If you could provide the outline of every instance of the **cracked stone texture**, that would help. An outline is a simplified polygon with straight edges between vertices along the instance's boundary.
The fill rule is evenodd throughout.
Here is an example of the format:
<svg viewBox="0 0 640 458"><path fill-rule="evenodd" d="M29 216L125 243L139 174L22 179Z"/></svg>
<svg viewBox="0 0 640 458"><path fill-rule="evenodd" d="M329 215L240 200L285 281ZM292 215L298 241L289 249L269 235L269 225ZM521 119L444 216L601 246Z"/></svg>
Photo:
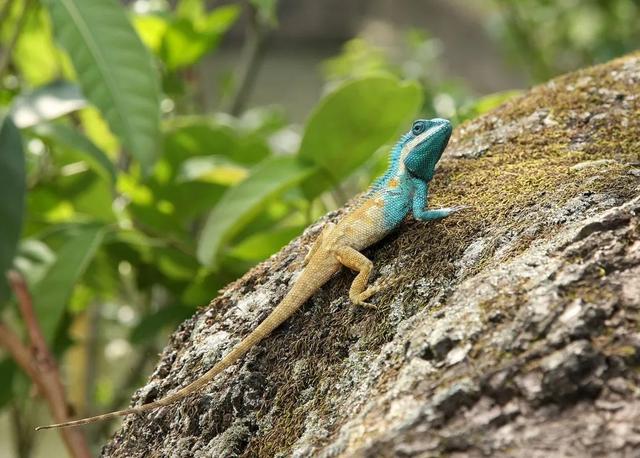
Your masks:
<svg viewBox="0 0 640 458"><path fill-rule="evenodd" d="M468 205L472 208L439 222L421 223L409 218L397 232L365 252L377 266L373 281L392 281L386 290L373 298L377 311L350 306L346 292L354 274L341 271L294 316L244 358L198 394L166 408L124 420L122 428L103 449L103 457L167 456L178 457L290 456L425 457L437 456L622 457L640 456L640 78L640 54L636 54L558 78L457 129L432 186L432 206ZM147 385L135 392L133 405L153 401L199 377L263 319L286 292L300 271L302 258L324 222L338 219L344 208L328 215L281 251L226 288L211 304L183 323L173 335Z"/></svg>

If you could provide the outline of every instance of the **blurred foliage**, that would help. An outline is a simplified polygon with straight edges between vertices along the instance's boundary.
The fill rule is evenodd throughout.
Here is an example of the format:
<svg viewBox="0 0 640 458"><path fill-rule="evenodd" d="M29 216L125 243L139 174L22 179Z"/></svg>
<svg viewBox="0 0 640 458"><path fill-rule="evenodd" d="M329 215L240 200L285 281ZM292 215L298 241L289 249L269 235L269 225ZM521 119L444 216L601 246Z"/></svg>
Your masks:
<svg viewBox="0 0 640 458"><path fill-rule="evenodd" d="M145 373L169 330L215 296L219 289L282 247L318 217L366 187L385 168L388 146L416 114L452 118L456 123L477 116L517 94L513 90L476 99L463 81L453 79L442 68L440 41L421 30L409 30L394 53L358 37L346 43L342 52L322 66L328 85L302 128L289 122L280 107L253 108L234 118L221 110L204 114L194 86L212 83L196 79L194 70L205 56L214 54L225 33L239 20L241 3L207 9L203 0L139 0L126 7L115 0L0 0L0 273L13 266L27 278L47 341L66 365L71 397L79 415L120 407ZM637 38L638 5L621 1L560 2L491 0L500 4L500 15L493 28L538 79L579 63L604 59L625 49ZM1 405L19 406L26 424L34 423L26 379L6 357L0 360ZM276 0L250 0L257 21L269 28L277 27ZM19 317L2 275L0 282L1 319L20 328ZM106 431L95 429L94 443L102 443ZM131 362L130 368L118 367L119 358Z"/></svg>
<svg viewBox="0 0 640 458"><path fill-rule="evenodd" d="M140 383L134 376L118 380L107 359L135 347L137 354L155 353L164 333L216 295L217 290L283 246L326 210L336 188L371 158L371 154L393 140L418 112L422 98L420 87L397 74L353 76L333 86L319 103L299 135L278 108L248 110L237 119L224 113L202 114L189 85L190 69L217 47L223 35L239 17L239 4L206 10L201 0L180 0L174 10L159 2L161 9L127 10L114 0L16 1L10 2L2 24L1 45L13 53L0 71L2 122L0 132L0 216L4 222L0 238L0 268L3 273L11 266L23 273L28 280L44 335L58 357L74 358L67 375L97 359L98 373L80 378L93 381L94 386L72 386L72 390L97 394L88 405L82 395L71 398L81 413L112 408L111 402L124 402L116 394ZM0 364L10 389L5 402L19 401L27 381L12 375L16 369L6 358ZM254 2L258 19L276 25L275 2ZM6 286L2 298L3 320L20 325L15 306L8 307ZM97 328L104 348L89 345ZM297 136L293 149L278 139ZM148 362L148 357L133 372L142 375ZM387 107L383 116L372 115L381 104Z"/></svg>
<svg viewBox="0 0 640 458"><path fill-rule="evenodd" d="M515 64L527 70L533 81L542 82L557 74L599 62L603 62L640 47L640 3L636 0L491 0L497 7L490 28L507 51Z"/></svg>
<svg viewBox="0 0 640 458"><path fill-rule="evenodd" d="M405 33L398 49L389 50L378 47L362 38L356 38L349 41L344 45L342 54L326 61L323 70L328 81L336 83L346 79L377 75L392 75L399 78L417 81L422 87L424 96L421 110L426 117L440 117L449 118L456 122L463 121L459 116L460 108L473 102L473 97L465 82L456 79L445 73L441 66L442 48L441 43L423 30L412 29Z"/></svg>

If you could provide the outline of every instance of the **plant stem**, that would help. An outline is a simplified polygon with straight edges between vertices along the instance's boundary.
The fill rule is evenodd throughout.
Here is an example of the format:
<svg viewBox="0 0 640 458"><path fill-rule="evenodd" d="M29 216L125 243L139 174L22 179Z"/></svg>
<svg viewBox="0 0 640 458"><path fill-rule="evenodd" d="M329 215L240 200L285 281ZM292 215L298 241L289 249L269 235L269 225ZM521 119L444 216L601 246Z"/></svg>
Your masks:
<svg viewBox="0 0 640 458"><path fill-rule="evenodd" d="M0 345L6 348L20 367L25 371L47 402L51 413L56 422L63 422L69 419L68 407L58 370L55 360L46 343L36 316L31 296L24 278L17 271L9 271L7 275L10 285L17 299L20 311L26 327L31 346L31 351L10 328L0 321ZM59 430L70 456L77 458L90 458L90 452L82 431L76 428L65 428Z"/></svg>
<svg viewBox="0 0 640 458"><path fill-rule="evenodd" d="M245 110L249 96L254 86L265 53L268 34L268 27L260 18L256 8L250 4L248 5L249 17L247 31L247 35L242 52L242 58L237 75L237 84L228 104L228 112L234 116L238 116Z"/></svg>
<svg viewBox="0 0 640 458"><path fill-rule="evenodd" d="M11 56L20 35L20 33L25 23L28 16L29 10L32 0L26 0L15 27L13 34L8 42L6 50L0 56L0 80L1 80L11 61ZM4 19L1 16L0 19Z"/></svg>

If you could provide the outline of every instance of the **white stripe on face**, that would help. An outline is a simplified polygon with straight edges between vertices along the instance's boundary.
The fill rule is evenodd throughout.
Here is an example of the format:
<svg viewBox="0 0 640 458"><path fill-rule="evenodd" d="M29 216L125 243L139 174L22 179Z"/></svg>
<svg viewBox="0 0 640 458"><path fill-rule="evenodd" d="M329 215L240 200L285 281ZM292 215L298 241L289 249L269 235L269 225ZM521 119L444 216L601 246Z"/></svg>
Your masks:
<svg viewBox="0 0 640 458"><path fill-rule="evenodd" d="M398 171L401 175L405 170L404 161L411 151L428 137L432 135L439 130L442 126L438 124L435 124L424 132L405 144L401 152L400 158L400 162Z"/></svg>

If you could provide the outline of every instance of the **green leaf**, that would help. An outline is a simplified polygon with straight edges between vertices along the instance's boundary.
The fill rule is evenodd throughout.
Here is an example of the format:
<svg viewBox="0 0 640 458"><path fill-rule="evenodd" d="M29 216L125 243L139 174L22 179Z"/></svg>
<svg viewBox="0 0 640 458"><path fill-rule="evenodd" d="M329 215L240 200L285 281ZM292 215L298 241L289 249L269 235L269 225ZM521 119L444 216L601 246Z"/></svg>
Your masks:
<svg viewBox="0 0 640 458"><path fill-rule="evenodd" d="M300 159L319 166L322 172L306 182L304 189L308 197L314 197L329 187L334 186L360 166L382 145L393 140L398 133L407 129L411 120L422 103L422 94L419 86L414 83L402 82L390 77L367 77L344 84L324 98L313 112L306 126L299 153Z"/></svg>
<svg viewBox="0 0 640 458"><path fill-rule="evenodd" d="M194 314L195 309L183 306L171 305L151 313L144 316L137 325L133 328L129 337L130 342L134 344L140 344L148 341L155 336L161 331L169 327L174 327L178 324Z"/></svg>
<svg viewBox="0 0 640 458"><path fill-rule="evenodd" d="M64 81L60 81L39 88L30 93L16 97L12 105L11 114L15 124L21 128L25 128L33 126L44 121L52 120L78 110L82 108L86 105L86 101L77 85Z"/></svg>
<svg viewBox="0 0 640 458"><path fill-rule="evenodd" d="M272 27L278 26L277 11L277 0L250 0L250 3L255 7L262 22Z"/></svg>
<svg viewBox="0 0 640 458"><path fill-rule="evenodd" d="M66 125L58 123L47 123L36 126L33 130L35 134L50 141L80 152L85 153L87 161L92 167L96 171L113 183L115 183L116 177L116 168L104 151L99 148L90 140L87 137L76 130Z"/></svg>
<svg viewBox="0 0 640 458"><path fill-rule="evenodd" d="M26 188L25 177L25 159L20 132L7 115L6 117L0 119L0 231L0 304L7 296L8 291L4 273L11 267L16 251L23 224Z"/></svg>
<svg viewBox="0 0 640 458"><path fill-rule="evenodd" d="M163 38L170 24L169 19L164 16L149 14L142 15L135 15L132 19L136 31L145 45L157 55L160 51Z"/></svg>
<svg viewBox="0 0 640 458"><path fill-rule="evenodd" d="M169 70L175 70L193 65L199 61L204 55L217 47L223 35L235 21L239 14L239 8L235 5L224 6L216 9L207 15L195 10L201 9L200 2L189 1L189 7L184 7L178 12L183 14L177 18L167 29L162 43L161 54L166 65Z"/></svg>
<svg viewBox="0 0 640 458"><path fill-rule="evenodd" d="M88 267L102 241L105 229L99 225L86 225L75 229L66 242L58 249L56 259L40 282L34 285L32 289L36 313L39 319L42 330L46 340L51 343L56 333L58 325L63 317L75 285Z"/></svg>
<svg viewBox="0 0 640 458"><path fill-rule="evenodd" d="M478 98L471 103L461 108L459 115L460 121L472 119L496 108L506 102L522 94L524 92L520 90L509 90L491 94Z"/></svg>
<svg viewBox="0 0 640 458"><path fill-rule="evenodd" d="M221 247L235 235L258 214L267 201L288 188L295 185L308 176L313 172L313 168L304 166L293 157L279 157L267 159L254 169L248 178L226 192L219 202L210 214L202 231L198 245L197 254L201 263L208 266L215 267Z"/></svg>
<svg viewBox="0 0 640 458"><path fill-rule="evenodd" d="M262 231L246 238L232 248L229 253L229 256L256 263L265 259L277 251L301 233L306 226L294 226L292 227L286 227L268 231Z"/></svg>
<svg viewBox="0 0 640 458"><path fill-rule="evenodd" d="M179 166L185 159L195 156L208 156L217 155L226 157L238 163L253 165L264 159L269 155L270 151L264 140L265 135L261 132L237 132L234 128L220 123L213 119L206 117L185 117L173 120L167 124L164 137L164 145L165 157L171 162L171 166L177 170Z"/></svg>
<svg viewBox="0 0 640 458"><path fill-rule="evenodd" d="M150 55L128 21L124 8L114 0L46 0L53 24L56 38L69 54L77 73L78 79L86 97L99 109L113 131L147 172L158 156L158 143L160 131L160 97L158 76Z"/></svg>
<svg viewBox="0 0 640 458"><path fill-rule="evenodd" d="M48 16L42 8L37 7L31 10L21 31L12 56L13 62L30 86L40 86L56 79L64 69L61 60L66 59L55 45L52 36L52 27Z"/></svg>
<svg viewBox="0 0 640 458"><path fill-rule="evenodd" d="M4 408L7 403L13 398L14 394L13 384L15 375L17 371L17 367L14 361L9 358L3 358L0 362L0 384L3 388L0 392L0 410Z"/></svg>

